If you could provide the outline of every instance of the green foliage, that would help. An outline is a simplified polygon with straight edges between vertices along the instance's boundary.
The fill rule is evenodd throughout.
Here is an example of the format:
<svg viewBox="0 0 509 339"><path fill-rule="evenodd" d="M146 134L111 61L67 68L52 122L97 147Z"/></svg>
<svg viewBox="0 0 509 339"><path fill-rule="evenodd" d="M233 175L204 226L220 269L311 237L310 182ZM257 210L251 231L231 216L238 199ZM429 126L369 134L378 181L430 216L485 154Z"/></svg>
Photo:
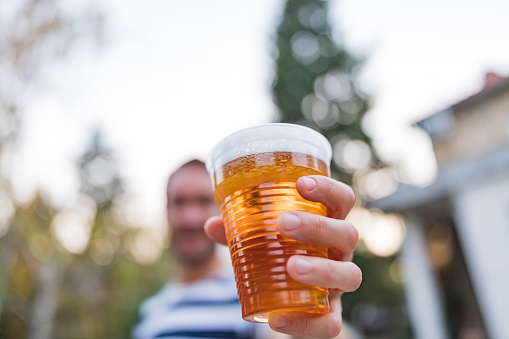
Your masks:
<svg viewBox="0 0 509 339"><path fill-rule="evenodd" d="M368 108L368 104L364 96L355 85L355 73L358 66L357 61L353 58L333 40L328 19L328 2L313 0L290 0L286 2L283 16L277 30L276 52L276 74L272 87L274 100L278 108L279 121L304 125L323 133L333 144L347 140L359 140L371 147L371 141L362 128L362 119ZM332 165L333 176L344 182L352 183L352 172L342 167L340 162L336 161Z"/></svg>
<svg viewBox="0 0 509 339"><path fill-rule="evenodd" d="M352 293L347 293L342 296L344 318L351 324L362 331L367 337L398 338L412 338L412 332L406 311L403 284L395 278L399 273L399 268L395 256L387 257L377 257L367 252L357 251L353 261L363 270L363 281L359 289Z"/></svg>
<svg viewBox="0 0 509 339"><path fill-rule="evenodd" d="M168 257L162 257L148 265L139 265L132 250L133 240L145 231L137 225L126 225L116 210L124 193L123 184L113 152L105 147L98 132L94 135L90 146L76 164L81 183L80 192L75 202L64 209L53 207L43 192L39 192L29 201L19 202L14 199L9 180L5 175L21 123L20 117L30 89L44 84L44 70L67 54L78 40L85 38L101 39L101 13L92 7L70 6L64 12L61 0L8 1L0 7L0 73L2 77L0 84L0 338L127 338L136 319L138 307L141 301L156 291L169 277Z"/></svg>
<svg viewBox="0 0 509 339"><path fill-rule="evenodd" d="M14 144L22 121L20 117L30 89L44 85L44 70L67 54L78 41L87 38L100 39L102 21L100 12L85 4L64 7L61 0L8 1L0 6L0 73L2 77L0 84L0 338L127 338L137 317L137 311L141 301L156 291L169 277L168 257L162 257L148 265L139 265L132 250L133 240L145 231L137 225L126 225L116 210L124 193L123 184L113 152L105 147L98 132L94 135L90 146L76 164L81 183L80 192L76 201L64 209L52 207L44 192L39 192L29 201L19 202L14 200L9 180L4 174L9 168L9 157L15 151Z"/></svg>
<svg viewBox="0 0 509 339"><path fill-rule="evenodd" d="M280 122L300 124L313 128L327 137L333 146L334 158L331 167L333 177L354 186L356 190L354 177L362 175L368 168L372 169L381 166L373 150L370 138L363 131L362 120L369 107L367 99L355 85L358 62L333 39L328 19L328 2L316 0L287 0L277 33L275 61L276 73L272 87L274 100L278 109ZM367 337L400 338L411 337L410 327L406 319L402 285L393 281L389 274L394 258L380 258L365 252L357 251L355 261L363 272L363 282L358 291L343 296L345 318ZM369 153L367 162L359 162L358 150ZM356 152L347 153L346 149L349 144L356 146Z"/></svg>
<svg viewBox="0 0 509 339"><path fill-rule="evenodd" d="M123 182L118 173L114 153L103 145L100 134L96 133L89 148L77 162L81 180L81 207L68 210L56 210L39 194L29 203L17 206L8 231L0 240L0 338L32 337L35 332L39 337L54 338L118 338L129 337L133 326L137 320L138 309L142 300L155 293L169 278L169 257L163 256L149 265L141 265L136 262L131 250L132 240L143 233L143 228L125 224L115 216L114 207L123 192ZM60 235L58 222L75 222L78 214L88 210L89 219L81 219L81 227L89 230L84 247L77 248ZM49 321L51 325L48 329L40 325ZM72 226L64 223L64 227Z"/></svg>

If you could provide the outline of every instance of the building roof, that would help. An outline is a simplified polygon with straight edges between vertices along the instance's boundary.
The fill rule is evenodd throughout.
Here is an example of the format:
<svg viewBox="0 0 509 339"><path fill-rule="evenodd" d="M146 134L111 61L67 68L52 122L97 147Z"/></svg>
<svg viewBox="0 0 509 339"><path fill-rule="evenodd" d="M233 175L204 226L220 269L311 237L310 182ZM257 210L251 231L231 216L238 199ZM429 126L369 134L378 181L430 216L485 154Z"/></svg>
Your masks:
<svg viewBox="0 0 509 339"><path fill-rule="evenodd" d="M474 184L480 180L501 173L505 173L509 167L509 151L508 147L481 156L476 159L465 159L441 168L434 182L427 187L420 187L401 185L394 194L368 203L368 207L376 207L388 212L401 212L421 207L426 204L445 198L454 192L468 185ZM485 83L481 91L457 103L446 109L436 113L416 124L428 133L433 140L447 137L452 128L456 114L466 108L488 99L505 91L509 91L509 78L501 77L493 73L488 73L485 78Z"/></svg>
<svg viewBox="0 0 509 339"><path fill-rule="evenodd" d="M440 138L448 131L454 115L460 112L465 108L469 107L509 90L509 77L502 77L489 71L485 76L485 80L483 88L477 93L453 105L446 109L436 113L416 123L416 125L428 133L432 139Z"/></svg>
<svg viewBox="0 0 509 339"><path fill-rule="evenodd" d="M439 172L435 181L427 187L419 187L403 185L392 195L368 203L368 207L374 207L379 208L387 212L392 212L401 213L449 196L462 188L473 185L486 178L493 178L500 174L507 175L507 170L509 167L509 148L504 148L497 151L473 160L472 159L451 165L443 169Z"/></svg>

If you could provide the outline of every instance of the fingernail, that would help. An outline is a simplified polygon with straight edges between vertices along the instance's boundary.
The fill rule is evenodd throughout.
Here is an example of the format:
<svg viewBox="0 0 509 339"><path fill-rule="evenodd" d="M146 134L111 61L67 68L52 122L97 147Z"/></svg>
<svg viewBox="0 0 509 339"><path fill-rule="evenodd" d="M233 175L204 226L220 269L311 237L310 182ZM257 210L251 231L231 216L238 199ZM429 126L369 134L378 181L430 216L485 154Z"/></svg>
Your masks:
<svg viewBox="0 0 509 339"><path fill-rule="evenodd" d="M274 327L278 328L282 328L286 326L286 321L284 317L280 315L276 315L273 322Z"/></svg>
<svg viewBox="0 0 509 339"><path fill-rule="evenodd" d="M297 268L297 272L300 274L306 274L312 271L312 265L310 261L306 259L302 258L297 258L296 260Z"/></svg>
<svg viewBox="0 0 509 339"><path fill-rule="evenodd" d="M307 190L310 191L314 189L316 185L316 181L315 180L308 177L303 177L302 180Z"/></svg>
<svg viewBox="0 0 509 339"><path fill-rule="evenodd" d="M285 230L290 231L297 229L299 226L301 221L299 217L292 213L285 213L284 215L283 213L283 218L284 226Z"/></svg>

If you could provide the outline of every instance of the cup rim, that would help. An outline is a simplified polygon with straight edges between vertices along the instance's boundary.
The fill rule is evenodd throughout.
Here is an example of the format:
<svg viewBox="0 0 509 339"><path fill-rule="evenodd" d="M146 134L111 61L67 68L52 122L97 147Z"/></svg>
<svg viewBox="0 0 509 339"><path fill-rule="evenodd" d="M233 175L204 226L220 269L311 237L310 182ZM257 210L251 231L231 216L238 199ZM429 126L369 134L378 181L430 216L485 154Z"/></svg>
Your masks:
<svg viewBox="0 0 509 339"><path fill-rule="evenodd" d="M225 151L219 152L220 147L226 147L229 143L232 149L238 146L231 141L242 135L249 141L271 140L266 139L262 136L263 132L257 133L251 131L262 130L267 131L271 129L286 130L284 139L300 141L322 152L320 155L316 154L310 154L319 158L329 164L332 158L332 148L327 138L316 130L302 125L287 123L265 123L244 128L236 131L222 138L213 146L206 159L206 167L208 172L211 173L215 170L217 160L226 153ZM246 152L240 152L244 156L257 153L253 151L252 153ZM231 158L225 157L230 161L236 159L238 156ZM308 138L303 137L303 134L308 136ZM227 162L223 160L223 164Z"/></svg>

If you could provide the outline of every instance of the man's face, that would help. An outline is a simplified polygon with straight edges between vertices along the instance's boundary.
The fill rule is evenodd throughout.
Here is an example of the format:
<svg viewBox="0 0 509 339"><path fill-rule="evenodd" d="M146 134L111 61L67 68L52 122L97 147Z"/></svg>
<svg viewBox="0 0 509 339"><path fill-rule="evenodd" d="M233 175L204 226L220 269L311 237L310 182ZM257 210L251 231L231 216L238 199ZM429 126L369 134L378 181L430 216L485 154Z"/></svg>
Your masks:
<svg viewBox="0 0 509 339"><path fill-rule="evenodd" d="M207 219L212 216L219 215L220 211L214 200L209 176L205 169L197 166L189 166L178 171L172 178L167 191L168 197L167 216L171 234L171 243L177 259L181 264L189 266L199 266L204 264L213 258L215 249L213 241L208 238L204 232L204 224Z"/></svg>

